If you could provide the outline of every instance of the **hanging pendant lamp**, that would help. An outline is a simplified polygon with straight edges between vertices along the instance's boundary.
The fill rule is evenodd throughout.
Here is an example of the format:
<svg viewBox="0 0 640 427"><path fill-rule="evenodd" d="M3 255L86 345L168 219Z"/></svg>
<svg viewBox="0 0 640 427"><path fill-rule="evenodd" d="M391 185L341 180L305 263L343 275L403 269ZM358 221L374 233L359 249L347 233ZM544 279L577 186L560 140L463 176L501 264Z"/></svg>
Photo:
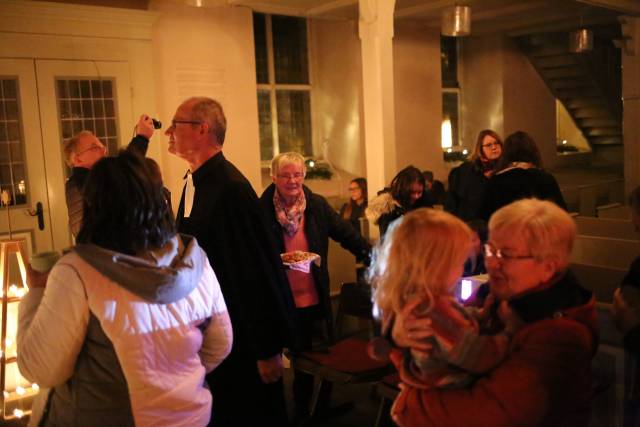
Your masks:
<svg viewBox="0 0 640 427"><path fill-rule="evenodd" d="M458 5L444 9L442 15L442 19L441 34L445 36L457 37L469 35L471 28L471 8L468 6L461 6Z"/></svg>
<svg viewBox="0 0 640 427"><path fill-rule="evenodd" d="M577 30L570 32L569 37L569 48L571 52L576 53L582 53L587 52L593 50L593 31L586 28L582 28Z"/></svg>

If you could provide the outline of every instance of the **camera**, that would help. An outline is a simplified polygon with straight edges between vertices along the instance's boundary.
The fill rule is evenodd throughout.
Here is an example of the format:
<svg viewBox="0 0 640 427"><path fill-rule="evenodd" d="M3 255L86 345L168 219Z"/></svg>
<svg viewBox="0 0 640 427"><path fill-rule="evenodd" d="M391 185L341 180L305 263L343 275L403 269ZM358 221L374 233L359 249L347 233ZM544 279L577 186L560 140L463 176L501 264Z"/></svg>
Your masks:
<svg viewBox="0 0 640 427"><path fill-rule="evenodd" d="M162 123L158 120L154 118L152 118L152 122L154 127L154 129L160 129L162 127Z"/></svg>

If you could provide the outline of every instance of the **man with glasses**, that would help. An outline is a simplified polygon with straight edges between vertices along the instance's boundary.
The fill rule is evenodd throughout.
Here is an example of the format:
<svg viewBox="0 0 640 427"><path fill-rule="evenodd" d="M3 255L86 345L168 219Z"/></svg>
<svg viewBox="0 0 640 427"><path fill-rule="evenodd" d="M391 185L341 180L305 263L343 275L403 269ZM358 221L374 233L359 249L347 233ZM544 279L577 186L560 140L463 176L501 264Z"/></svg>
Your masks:
<svg viewBox="0 0 640 427"><path fill-rule="evenodd" d="M63 149L67 165L71 168L71 173L65 184L65 193L69 219L69 225L73 236L76 237L82 225L82 193L90 171L94 164L107 155L107 148L91 131L83 130L65 142ZM149 141L154 131L152 119L146 115L142 115L136 126L136 134L126 149L145 157Z"/></svg>
<svg viewBox="0 0 640 427"><path fill-rule="evenodd" d="M523 199L495 211L489 222L489 239L485 249L485 263L488 271L490 292L486 300L484 315L494 318L517 320L506 357L499 366L464 390L421 390L413 388L394 407L396 420L403 426L461 425L474 426L584 426L589 424L592 389L591 361L598 344L595 300L592 292L582 288L568 266L576 229L575 223L567 213L552 202L533 199ZM393 338L398 345L425 351L424 344L431 333L429 324L425 320L412 315L415 304L408 304L397 318L393 330ZM481 320L481 329L487 329Z"/></svg>
<svg viewBox="0 0 640 427"><path fill-rule="evenodd" d="M189 168L177 215L178 232L194 235L206 253L220 283L233 326L233 346L230 355L206 378L213 395L212 422L214 426L284 426L288 425L283 389L281 352L289 343L293 300L286 281L279 256L270 240L255 192L245 177L222 153L226 130L226 119L221 105L215 100L204 97L194 97L183 102L177 109L170 126L165 133L169 138L169 151L187 161Z"/></svg>

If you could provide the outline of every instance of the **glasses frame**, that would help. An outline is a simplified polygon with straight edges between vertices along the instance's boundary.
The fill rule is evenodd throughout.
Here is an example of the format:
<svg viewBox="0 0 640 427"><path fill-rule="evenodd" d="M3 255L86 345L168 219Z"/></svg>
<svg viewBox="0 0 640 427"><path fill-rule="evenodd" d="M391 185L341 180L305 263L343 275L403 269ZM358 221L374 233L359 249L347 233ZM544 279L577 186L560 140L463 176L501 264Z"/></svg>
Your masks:
<svg viewBox="0 0 640 427"><path fill-rule="evenodd" d="M277 174L276 177L283 180L288 181L300 181L304 179L305 178L305 174L301 173L297 173L295 174L285 174L287 175L281 174Z"/></svg>
<svg viewBox="0 0 640 427"><path fill-rule="evenodd" d="M491 142L493 143L481 144L482 148L489 148L491 149L497 146L502 147L502 144L498 142Z"/></svg>
<svg viewBox="0 0 640 427"><path fill-rule="evenodd" d="M497 259L501 261L520 260L529 259L536 259L536 257L532 255L508 255L503 253L502 249L498 248L488 242L483 245L483 251L485 259L493 258Z"/></svg>
<svg viewBox="0 0 640 427"><path fill-rule="evenodd" d="M89 147L79 152L77 152L76 151L75 156L80 156L87 152L97 150L101 150L105 152L106 153L107 152L107 148L105 145L101 144L100 146L96 145L92 145Z"/></svg>
<svg viewBox="0 0 640 427"><path fill-rule="evenodd" d="M183 124L200 125L204 123L202 121L186 120L177 120L173 119L171 122L170 128L171 128L175 129L177 124Z"/></svg>

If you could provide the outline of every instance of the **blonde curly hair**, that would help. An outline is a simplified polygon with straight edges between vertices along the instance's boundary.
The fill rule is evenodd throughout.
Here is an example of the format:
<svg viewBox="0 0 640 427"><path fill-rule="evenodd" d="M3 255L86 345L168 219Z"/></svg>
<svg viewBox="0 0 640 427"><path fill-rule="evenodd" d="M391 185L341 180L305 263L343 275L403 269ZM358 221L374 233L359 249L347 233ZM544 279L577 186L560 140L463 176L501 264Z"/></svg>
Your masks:
<svg viewBox="0 0 640 427"><path fill-rule="evenodd" d="M472 231L463 221L448 213L428 208L420 208L408 213L393 223L382 240L374 250L373 261L367 276L374 288L374 299L379 309L386 314L399 311L415 296L420 295L429 303L433 296L450 293L450 280L452 272L463 265L469 254L471 247Z"/></svg>

